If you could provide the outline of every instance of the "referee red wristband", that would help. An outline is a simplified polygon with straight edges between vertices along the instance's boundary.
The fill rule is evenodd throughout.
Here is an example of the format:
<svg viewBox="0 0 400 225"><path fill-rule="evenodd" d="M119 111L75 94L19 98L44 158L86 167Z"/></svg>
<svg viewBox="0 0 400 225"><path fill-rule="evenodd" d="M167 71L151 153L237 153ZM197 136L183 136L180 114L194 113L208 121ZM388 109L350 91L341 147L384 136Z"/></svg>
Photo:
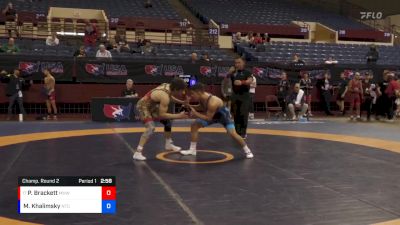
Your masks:
<svg viewBox="0 0 400 225"><path fill-rule="evenodd" d="M241 80L242 85L247 85L247 82L246 84L247 80Z"/></svg>

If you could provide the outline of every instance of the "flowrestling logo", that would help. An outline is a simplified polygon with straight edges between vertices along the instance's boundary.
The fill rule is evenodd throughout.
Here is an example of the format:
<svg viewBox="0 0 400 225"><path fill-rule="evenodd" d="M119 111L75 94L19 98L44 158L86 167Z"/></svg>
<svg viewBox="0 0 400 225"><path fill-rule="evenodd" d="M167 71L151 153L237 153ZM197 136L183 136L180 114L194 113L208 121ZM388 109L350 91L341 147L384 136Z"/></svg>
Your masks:
<svg viewBox="0 0 400 225"><path fill-rule="evenodd" d="M183 67L181 65L165 64L161 64L157 65L153 64L147 64L149 65L145 65L144 69L146 74L148 75L157 76L177 76L186 74L184 72L184 71Z"/></svg>
<svg viewBox="0 0 400 225"><path fill-rule="evenodd" d="M372 19L375 20L382 19L383 17L383 13L381 12L367 12L361 11L360 14L360 19L364 20L368 20Z"/></svg>
<svg viewBox="0 0 400 225"><path fill-rule="evenodd" d="M63 64L62 62L48 62L44 61L40 62L41 61L34 62L24 61L20 61L19 64L18 68L24 73L27 74L31 74L35 73L42 72L46 69L48 69L51 73L56 74L60 74L64 73L64 69Z"/></svg>
<svg viewBox="0 0 400 225"><path fill-rule="evenodd" d="M85 71L89 74L96 76L104 75L109 76L126 76L128 75L128 71L125 65L119 64L108 64L104 63L100 64L94 64L89 63L85 64Z"/></svg>

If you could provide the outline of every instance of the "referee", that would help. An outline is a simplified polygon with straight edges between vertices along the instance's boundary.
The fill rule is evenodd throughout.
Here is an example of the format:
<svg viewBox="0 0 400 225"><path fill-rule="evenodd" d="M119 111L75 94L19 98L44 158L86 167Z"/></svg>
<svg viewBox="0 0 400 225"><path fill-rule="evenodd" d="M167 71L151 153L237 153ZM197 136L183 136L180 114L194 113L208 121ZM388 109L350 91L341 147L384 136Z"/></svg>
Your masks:
<svg viewBox="0 0 400 225"><path fill-rule="evenodd" d="M249 110L251 102L251 96L249 92L250 88L250 84L251 84L253 80L251 72L245 69L245 60L239 57L235 59L235 66L230 68L228 75L230 76L233 85L232 102L232 113L234 118L235 128L237 133L245 139L247 135L247 126L248 122Z"/></svg>

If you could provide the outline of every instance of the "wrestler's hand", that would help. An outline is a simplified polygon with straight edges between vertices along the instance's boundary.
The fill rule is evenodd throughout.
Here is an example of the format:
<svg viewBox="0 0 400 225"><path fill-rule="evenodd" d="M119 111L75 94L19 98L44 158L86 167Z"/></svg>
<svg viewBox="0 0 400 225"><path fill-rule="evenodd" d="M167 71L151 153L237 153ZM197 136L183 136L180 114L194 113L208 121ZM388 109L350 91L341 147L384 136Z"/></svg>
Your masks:
<svg viewBox="0 0 400 225"><path fill-rule="evenodd" d="M188 119L189 117L188 113L183 111L184 112L180 112L178 115L178 118L181 119Z"/></svg>

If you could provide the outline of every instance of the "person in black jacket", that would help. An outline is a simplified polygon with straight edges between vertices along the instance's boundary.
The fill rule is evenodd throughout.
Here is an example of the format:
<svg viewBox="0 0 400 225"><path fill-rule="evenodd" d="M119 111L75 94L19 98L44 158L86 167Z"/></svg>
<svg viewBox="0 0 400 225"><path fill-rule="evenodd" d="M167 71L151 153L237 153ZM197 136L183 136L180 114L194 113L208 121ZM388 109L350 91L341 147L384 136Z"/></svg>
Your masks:
<svg viewBox="0 0 400 225"><path fill-rule="evenodd" d="M9 99L8 114L7 120L10 120L12 112L12 108L15 102L17 101L18 105L19 105L20 113L26 115L25 110L23 106L23 93L22 91L31 84L27 83L24 78L20 76L20 71L19 69L15 69L13 73L14 74L7 74L3 72L0 76L0 77L2 81L7 83L6 90L6 95Z"/></svg>
<svg viewBox="0 0 400 225"><path fill-rule="evenodd" d="M324 78L319 80L317 83L317 88L319 89L321 97L326 115L333 115L330 108L331 94L332 86L330 83L330 75L327 71L324 75Z"/></svg>
<svg viewBox="0 0 400 225"><path fill-rule="evenodd" d="M233 92L231 97L232 99L232 113L233 113L236 132L243 138L247 138L247 128L249 112L251 101L251 97L249 92L250 86L253 80L252 73L245 68L245 60L239 57L235 59L235 66L231 67L228 74L231 79Z"/></svg>
<svg viewBox="0 0 400 225"><path fill-rule="evenodd" d="M376 63L379 58L379 52L377 50L375 45L371 45L370 48L370 49L366 55L367 63L370 64L376 64Z"/></svg>

